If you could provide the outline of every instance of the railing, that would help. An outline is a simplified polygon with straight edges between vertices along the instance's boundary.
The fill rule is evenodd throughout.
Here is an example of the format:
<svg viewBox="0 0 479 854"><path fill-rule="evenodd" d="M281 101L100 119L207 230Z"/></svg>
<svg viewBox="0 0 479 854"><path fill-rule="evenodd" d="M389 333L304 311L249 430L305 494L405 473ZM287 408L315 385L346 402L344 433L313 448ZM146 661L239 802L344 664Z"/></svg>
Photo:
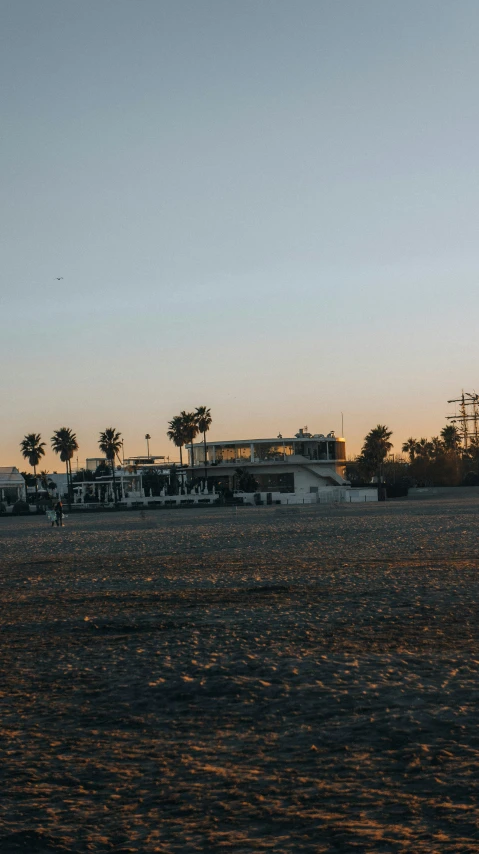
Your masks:
<svg viewBox="0 0 479 854"><path fill-rule="evenodd" d="M269 458L262 458L256 457L252 460L243 458L225 459L218 459L214 462L208 461L206 467L208 470L213 469L219 466L234 466L239 467L260 464L287 463L296 464L300 462L329 464L336 463L344 463L344 461L331 458L326 458L318 459L311 457L297 454L295 455L279 455ZM205 462L195 462L194 468L200 470L205 468Z"/></svg>

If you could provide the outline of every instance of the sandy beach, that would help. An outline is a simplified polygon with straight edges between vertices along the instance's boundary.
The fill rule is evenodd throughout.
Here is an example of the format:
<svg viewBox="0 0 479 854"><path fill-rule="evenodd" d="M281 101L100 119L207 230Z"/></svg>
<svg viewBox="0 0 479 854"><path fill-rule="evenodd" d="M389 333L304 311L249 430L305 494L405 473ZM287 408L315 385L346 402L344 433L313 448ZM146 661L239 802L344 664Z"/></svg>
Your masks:
<svg viewBox="0 0 479 854"><path fill-rule="evenodd" d="M45 518L0 518L1 644L0 852L46 854L93 852L413 852L479 852L478 762L479 636L479 500L392 501L384 505L237 508L70 515L64 529L50 529Z"/></svg>

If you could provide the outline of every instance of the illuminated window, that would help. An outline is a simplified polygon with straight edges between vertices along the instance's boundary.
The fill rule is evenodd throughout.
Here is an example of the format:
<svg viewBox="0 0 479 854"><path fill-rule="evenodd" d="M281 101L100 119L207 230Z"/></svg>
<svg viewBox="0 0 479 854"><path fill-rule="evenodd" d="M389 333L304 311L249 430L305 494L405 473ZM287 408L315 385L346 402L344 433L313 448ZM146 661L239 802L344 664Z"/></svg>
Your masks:
<svg viewBox="0 0 479 854"><path fill-rule="evenodd" d="M223 445L221 451L222 449L222 458L223 462L234 462L236 459L236 450L235 445Z"/></svg>
<svg viewBox="0 0 479 854"><path fill-rule="evenodd" d="M255 459L261 461L282 461L285 455L290 455L293 453L293 449L292 445L285 444L281 443L267 443L255 444L254 449Z"/></svg>
<svg viewBox="0 0 479 854"><path fill-rule="evenodd" d="M248 443L248 445L240 445L236 446L236 456L239 461L244 462L249 462L251 459L251 447Z"/></svg>

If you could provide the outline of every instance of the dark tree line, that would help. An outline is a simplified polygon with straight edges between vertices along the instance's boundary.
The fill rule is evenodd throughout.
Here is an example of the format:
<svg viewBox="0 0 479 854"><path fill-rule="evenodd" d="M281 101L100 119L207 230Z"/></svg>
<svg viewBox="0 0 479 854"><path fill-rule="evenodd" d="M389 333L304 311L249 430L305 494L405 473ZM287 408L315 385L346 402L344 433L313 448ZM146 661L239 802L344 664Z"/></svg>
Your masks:
<svg viewBox="0 0 479 854"><path fill-rule="evenodd" d="M390 440L393 433L384 425L377 425L365 437L361 452L356 459L347 465L347 477L354 485L370 483L372 479L388 484L403 483L410 486L414 485L439 486L479 485L479 442L472 441L465 449L459 432L454 425L446 425L440 432L439 436L417 439L410 436L402 445L402 452L406 458L391 457L390 452L393 446Z"/></svg>

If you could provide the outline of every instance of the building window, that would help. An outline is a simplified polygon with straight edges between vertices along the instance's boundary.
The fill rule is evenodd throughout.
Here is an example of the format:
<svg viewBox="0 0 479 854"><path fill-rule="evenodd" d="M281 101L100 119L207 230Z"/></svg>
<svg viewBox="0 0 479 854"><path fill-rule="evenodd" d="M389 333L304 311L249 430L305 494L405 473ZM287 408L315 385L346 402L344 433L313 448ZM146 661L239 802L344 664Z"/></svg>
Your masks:
<svg viewBox="0 0 479 854"><path fill-rule="evenodd" d="M194 448L194 462L193 464L197 466L203 464L203 466L205 461L204 446L202 445L195 445Z"/></svg>
<svg viewBox="0 0 479 854"><path fill-rule="evenodd" d="M207 483L208 481L208 488L210 491L214 485L216 491L220 491L227 490L231 489L231 485L232 479L229 475L217 475L211 476L208 473Z"/></svg>
<svg viewBox="0 0 479 854"><path fill-rule="evenodd" d="M222 446L216 446L216 463L220 463L223 462L223 450L224 450Z"/></svg>
<svg viewBox="0 0 479 854"><path fill-rule="evenodd" d="M221 447L222 453L222 460L224 463L229 462L235 462L236 458L236 450L235 445L226 445Z"/></svg>
<svg viewBox="0 0 479 854"><path fill-rule="evenodd" d="M256 474L255 472L255 477L258 483L258 491L264 492L269 491L282 492L280 493L294 492L294 473L288 473Z"/></svg>
<svg viewBox="0 0 479 854"><path fill-rule="evenodd" d="M236 446L236 458L239 463L250 462L251 460L251 447L248 443L248 445L240 445Z"/></svg>
<svg viewBox="0 0 479 854"><path fill-rule="evenodd" d="M290 456L293 452L293 448L291 444L286 444L281 442L268 444L269 443L254 444L254 450L255 460L260 461L282 461L285 456Z"/></svg>

